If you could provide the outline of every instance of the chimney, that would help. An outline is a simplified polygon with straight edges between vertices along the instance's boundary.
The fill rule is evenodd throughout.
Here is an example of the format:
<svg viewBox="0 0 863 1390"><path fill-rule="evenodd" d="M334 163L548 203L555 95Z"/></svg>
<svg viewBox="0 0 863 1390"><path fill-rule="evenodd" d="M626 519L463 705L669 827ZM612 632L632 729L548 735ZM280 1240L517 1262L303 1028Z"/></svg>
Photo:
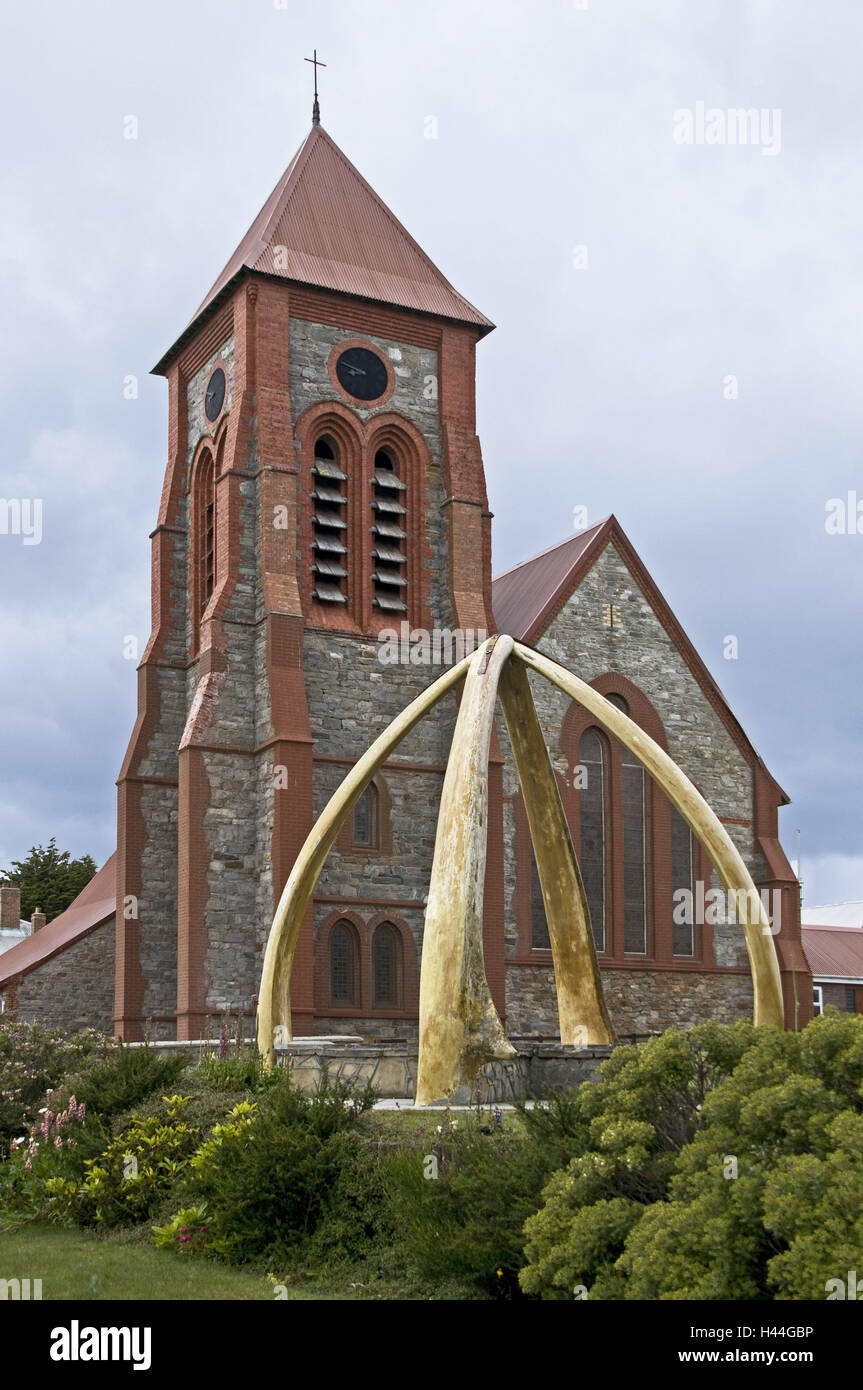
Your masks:
<svg viewBox="0 0 863 1390"><path fill-rule="evenodd" d="M17 885L4 884L0 886L0 928L19 930L20 925L20 889Z"/></svg>
<svg viewBox="0 0 863 1390"><path fill-rule="evenodd" d="M31 933L34 933L46 925L46 915L38 907L31 916L30 922L31 928Z"/></svg>

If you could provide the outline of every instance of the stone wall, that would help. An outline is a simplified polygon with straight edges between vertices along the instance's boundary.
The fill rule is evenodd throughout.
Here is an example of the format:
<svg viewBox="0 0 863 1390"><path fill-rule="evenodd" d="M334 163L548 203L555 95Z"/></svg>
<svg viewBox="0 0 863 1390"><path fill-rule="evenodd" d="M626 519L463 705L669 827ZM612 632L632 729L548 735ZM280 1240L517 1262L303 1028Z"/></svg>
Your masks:
<svg viewBox="0 0 863 1390"><path fill-rule="evenodd" d="M623 1037L660 1032L669 1027L687 1028L712 1019L726 1024L752 1016L753 996L749 973L702 972L691 970L603 969L601 973L604 995L616 1033ZM560 1036L552 967L547 965L511 964L507 971L507 1033L512 1036Z"/></svg>
<svg viewBox="0 0 863 1390"><path fill-rule="evenodd" d="M109 1034L113 1034L115 934L115 921L111 920L74 943L22 978L17 988L17 1020L24 1022L37 1022L68 1031L76 1031L92 1027Z"/></svg>

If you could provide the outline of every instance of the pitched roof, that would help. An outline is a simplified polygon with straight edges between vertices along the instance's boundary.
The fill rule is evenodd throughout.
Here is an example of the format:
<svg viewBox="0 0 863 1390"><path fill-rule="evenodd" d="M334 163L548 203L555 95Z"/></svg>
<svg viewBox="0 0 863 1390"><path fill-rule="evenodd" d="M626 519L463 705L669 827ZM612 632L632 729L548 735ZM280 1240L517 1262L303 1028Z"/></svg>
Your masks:
<svg viewBox="0 0 863 1390"><path fill-rule="evenodd" d="M698 684L743 753L763 771L773 784L782 804L788 804L790 799L771 775L739 723L719 688L615 517L611 515L595 525L505 572L492 581L493 614L499 630L530 646L535 646L608 544L614 543L671 640L680 652Z"/></svg>
<svg viewBox="0 0 863 1390"><path fill-rule="evenodd" d="M863 931L858 927L811 926L802 927L802 941L812 974L815 979L855 980L863 984Z"/></svg>
<svg viewBox="0 0 863 1390"><path fill-rule="evenodd" d="M160 371L200 319L218 300L244 269L476 325L483 335L495 325L454 289L322 127L314 125L239 245L194 314L188 327L154 370Z"/></svg>
<svg viewBox="0 0 863 1390"><path fill-rule="evenodd" d="M546 612L558 595L565 592L567 597L572 591L569 584L584 557L607 530L610 518L606 519L504 572L493 581L493 604L495 620L500 631L529 644L537 629L542 630L547 626Z"/></svg>
<svg viewBox="0 0 863 1390"><path fill-rule="evenodd" d="M114 917L116 905L116 851L90 881L67 909L50 923L0 955L0 988L12 977L27 973Z"/></svg>

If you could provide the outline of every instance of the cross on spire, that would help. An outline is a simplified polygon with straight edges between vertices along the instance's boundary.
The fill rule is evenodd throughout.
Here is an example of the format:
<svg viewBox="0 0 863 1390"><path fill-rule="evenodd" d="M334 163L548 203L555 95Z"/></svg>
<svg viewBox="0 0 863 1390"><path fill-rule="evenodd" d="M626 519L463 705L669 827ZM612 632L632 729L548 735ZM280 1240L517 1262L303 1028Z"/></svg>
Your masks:
<svg viewBox="0 0 863 1390"><path fill-rule="evenodd" d="M314 125L320 125L320 115L317 84L317 66L326 67L326 64L317 59L316 49L313 49L313 59L304 58L304 61L312 63L314 68L314 99L312 121Z"/></svg>

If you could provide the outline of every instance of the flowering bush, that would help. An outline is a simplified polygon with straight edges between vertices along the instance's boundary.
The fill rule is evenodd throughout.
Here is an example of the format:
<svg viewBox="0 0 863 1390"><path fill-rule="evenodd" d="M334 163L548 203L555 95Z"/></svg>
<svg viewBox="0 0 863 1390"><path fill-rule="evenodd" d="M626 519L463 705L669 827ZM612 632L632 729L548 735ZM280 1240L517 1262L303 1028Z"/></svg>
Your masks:
<svg viewBox="0 0 863 1390"><path fill-rule="evenodd" d="M37 1116L46 1103L46 1092L58 1086L67 1074L81 1071L113 1054L119 1046L118 1042L93 1029L71 1035L36 1024L17 1023L0 1017L0 1160L10 1153L12 1140L26 1134L37 1121Z"/></svg>

